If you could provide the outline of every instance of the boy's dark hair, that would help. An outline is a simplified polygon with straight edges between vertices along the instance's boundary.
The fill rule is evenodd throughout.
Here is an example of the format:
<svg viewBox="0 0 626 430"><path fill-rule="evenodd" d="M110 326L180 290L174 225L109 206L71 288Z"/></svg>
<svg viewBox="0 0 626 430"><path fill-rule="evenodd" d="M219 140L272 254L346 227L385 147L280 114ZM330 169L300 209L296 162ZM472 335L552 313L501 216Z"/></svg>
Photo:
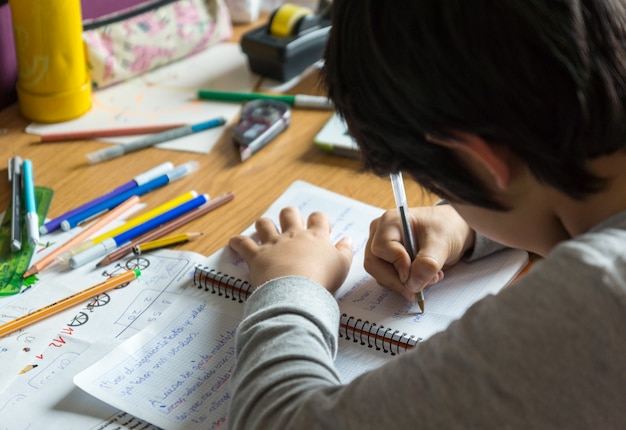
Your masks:
<svg viewBox="0 0 626 430"><path fill-rule="evenodd" d="M626 0L393 0L333 0L332 28L325 54L325 65L322 76L338 112L346 119L350 132L360 145L366 167L381 175L400 170L408 172L425 188L448 199L495 209L504 209L462 165L449 149L425 141L425 134L452 139L451 130L473 133L494 144L503 144L524 161L539 180L577 199L601 189L605 181L590 172L586 164L589 159L616 152L626 146Z"/></svg>

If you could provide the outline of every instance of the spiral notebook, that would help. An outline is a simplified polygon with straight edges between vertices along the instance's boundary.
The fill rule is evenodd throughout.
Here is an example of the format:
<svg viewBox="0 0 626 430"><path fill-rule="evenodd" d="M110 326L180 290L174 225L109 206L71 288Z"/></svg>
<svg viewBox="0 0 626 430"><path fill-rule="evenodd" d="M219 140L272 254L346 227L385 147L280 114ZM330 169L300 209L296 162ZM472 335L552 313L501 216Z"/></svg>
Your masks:
<svg viewBox="0 0 626 430"><path fill-rule="evenodd" d="M85 391L114 406L165 429L196 429L216 428L225 423L229 397L228 382L234 361L236 327L241 320L244 303L250 293L246 263L226 246L189 270L189 288L159 320L121 345L75 378L75 383ZM354 260L347 279L336 295L341 311L339 352L335 362L344 383L393 359L411 349L461 316L469 306L489 294L496 293L516 276L527 262L527 252L507 250L469 264L461 263L447 271L443 281L425 291L426 313L421 314L417 304L408 303L399 296L379 286L362 268L363 255L371 219L382 214L383 210L298 180L286 190L264 214L277 221L280 209L286 206L297 206L304 216L316 210L324 211L331 219L333 242L348 234L354 241ZM254 234L252 225L243 234Z"/></svg>

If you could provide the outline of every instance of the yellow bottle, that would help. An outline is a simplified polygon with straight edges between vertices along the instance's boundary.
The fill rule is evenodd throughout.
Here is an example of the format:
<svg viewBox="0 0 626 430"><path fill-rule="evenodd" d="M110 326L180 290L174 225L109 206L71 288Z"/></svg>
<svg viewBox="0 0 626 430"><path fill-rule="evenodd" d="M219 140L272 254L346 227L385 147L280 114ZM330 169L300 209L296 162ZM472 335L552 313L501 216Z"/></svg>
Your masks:
<svg viewBox="0 0 626 430"><path fill-rule="evenodd" d="M91 108L91 87L82 38L82 18L80 0L9 0L12 16L18 66L18 80L16 86L20 113L30 121L49 123L66 121L81 116Z"/></svg>

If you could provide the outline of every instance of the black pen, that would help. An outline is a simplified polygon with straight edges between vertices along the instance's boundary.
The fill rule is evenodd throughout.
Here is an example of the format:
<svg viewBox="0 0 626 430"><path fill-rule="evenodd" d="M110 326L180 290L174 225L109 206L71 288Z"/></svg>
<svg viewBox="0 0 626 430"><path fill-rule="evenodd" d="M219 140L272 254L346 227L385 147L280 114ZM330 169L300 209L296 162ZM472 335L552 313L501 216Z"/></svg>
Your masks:
<svg viewBox="0 0 626 430"><path fill-rule="evenodd" d="M398 208L402 224L402 238L404 246L410 257L412 262L415 258L415 243L408 213L408 206L401 172L390 174L390 177L396 205ZM422 312L424 312L424 297L423 292L421 289L417 294L417 298L418 304Z"/></svg>
<svg viewBox="0 0 626 430"><path fill-rule="evenodd" d="M20 251L22 246L22 228L21 215L22 211L21 204L21 179L22 161L20 157L16 156L9 160L8 171L9 179L12 183L12 211L11 234L11 250L14 252Z"/></svg>

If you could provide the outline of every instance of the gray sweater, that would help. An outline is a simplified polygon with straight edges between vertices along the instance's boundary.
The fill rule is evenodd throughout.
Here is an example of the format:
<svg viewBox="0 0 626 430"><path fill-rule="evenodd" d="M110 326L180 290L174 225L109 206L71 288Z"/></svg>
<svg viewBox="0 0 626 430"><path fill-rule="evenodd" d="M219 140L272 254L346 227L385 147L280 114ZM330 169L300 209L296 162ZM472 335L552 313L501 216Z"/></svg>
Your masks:
<svg viewBox="0 0 626 430"><path fill-rule="evenodd" d="M337 348L338 307L333 296L320 286L305 278L287 277L271 281L255 292L246 303L245 317L239 329L237 343L238 361L231 380L232 396L229 417L229 428L266 429L401 429L405 428L436 429L625 429L626 422L626 212L604 222L586 234L560 244L514 285L477 303L459 320L410 351L345 385L341 385L333 361Z"/></svg>

